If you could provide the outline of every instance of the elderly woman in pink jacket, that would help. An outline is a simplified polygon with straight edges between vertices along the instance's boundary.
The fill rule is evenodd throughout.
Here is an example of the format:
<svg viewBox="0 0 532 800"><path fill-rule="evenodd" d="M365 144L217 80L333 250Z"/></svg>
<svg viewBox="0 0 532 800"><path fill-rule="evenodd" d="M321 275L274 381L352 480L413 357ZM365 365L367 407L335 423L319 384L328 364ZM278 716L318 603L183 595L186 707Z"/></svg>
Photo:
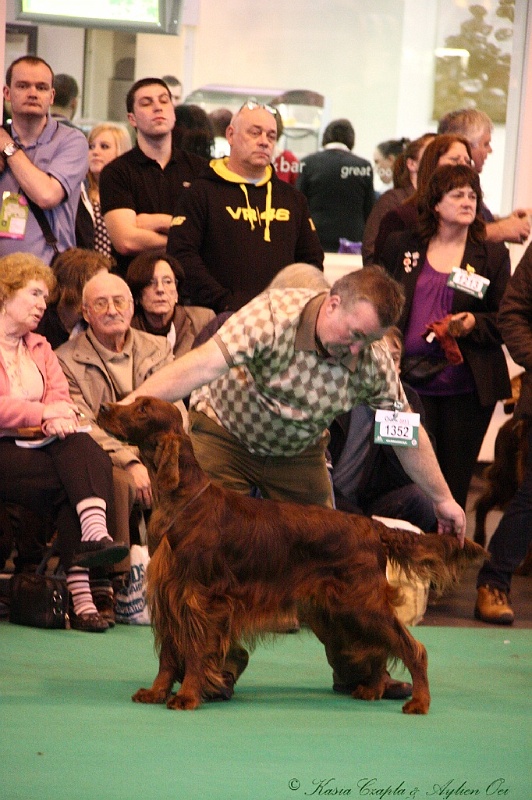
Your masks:
<svg viewBox="0 0 532 800"><path fill-rule="evenodd" d="M56 281L52 272L42 261L29 253L17 253L0 258L0 501L18 504L42 516L51 515L57 534L54 545L67 575L67 584L72 597L71 628L89 632L105 631L110 625L97 611L90 590L88 568L117 562L127 555L127 547L114 543L108 531L108 522L113 503L112 465L108 456L87 433L80 431L80 418L69 396L68 385L55 355L46 339L33 332L44 314L47 298ZM16 444L27 428L35 428L39 438L29 448Z"/></svg>

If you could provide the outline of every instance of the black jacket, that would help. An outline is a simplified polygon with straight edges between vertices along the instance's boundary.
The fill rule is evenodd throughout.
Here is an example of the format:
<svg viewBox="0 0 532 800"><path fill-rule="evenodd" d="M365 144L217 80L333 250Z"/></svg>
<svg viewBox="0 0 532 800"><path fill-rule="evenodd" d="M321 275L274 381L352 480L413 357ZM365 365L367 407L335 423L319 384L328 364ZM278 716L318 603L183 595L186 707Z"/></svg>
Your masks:
<svg viewBox="0 0 532 800"><path fill-rule="evenodd" d="M489 406L512 395L506 360L501 346L503 341L497 320L499 308L510 274L510 261L508 251L504 244L487 242L478 245L468 240L461 265L464 270L467 264L474 268L475 272L489 279L490 284L484 298L479 299L458 291L454 291L452 314L468 311L474 314L477 324L468 336L458 338L457 342L464 359L471 369L480 401L483 406ZM413 231L391 234L388 238L380 262L405 289L405 305L398 326L404 333L410 315L416 284L426 256L427 247ZM407 252L419 252L417 266L408 271L403 263Z"/></svg>
<svg viewBox="0 0 532 800"><path fill-rule="evenodd" d="M503 338L514 361L525 369L522 380L520 397L514 413L514 418L527 417L532 418L532 243L527 249L509 281L503 298L501 302L498 320Z"/></svg>
<svg viewBox="0 0 532 800"><path fill-rule="evenodd" d="M190 304L210 307L217 313L228 310L237 310L266 288L275 275L284 267L295 262L307 262L322 269L324 254L312 222L305 197L293 187L277 178L273 168L269 167L265 177L257 184L250 183L228 170L224 159L214 159L202 176L194 181L188 191L183 194L169 233L167 251L181 262L186 278L182 290Z"/></svg>

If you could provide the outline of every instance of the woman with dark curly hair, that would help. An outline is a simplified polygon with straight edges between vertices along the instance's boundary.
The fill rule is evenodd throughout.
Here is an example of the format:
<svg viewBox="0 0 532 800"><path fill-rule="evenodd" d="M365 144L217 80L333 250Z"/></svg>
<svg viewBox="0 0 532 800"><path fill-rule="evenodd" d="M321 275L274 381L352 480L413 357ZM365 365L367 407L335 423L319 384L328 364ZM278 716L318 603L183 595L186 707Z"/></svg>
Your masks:
<svg viewBox="0 0 532 800"><path fill-rule="evenodd" d="M485 241L485 224L479 212L482 196L478 175L472 167L447 165L437 169L428 182L425 192L419 198L419 222L417 230L392 234L387 240L381 263L404 286L406 298L405 307L399 325L405 339L405 352L401 376L417 390L425 408L427 430L434 436L436 453L443 473L457 502L464 508L473 470L496 402L510 395L509 377L496 315L510 274L510 261L506 246Z"/></svg>

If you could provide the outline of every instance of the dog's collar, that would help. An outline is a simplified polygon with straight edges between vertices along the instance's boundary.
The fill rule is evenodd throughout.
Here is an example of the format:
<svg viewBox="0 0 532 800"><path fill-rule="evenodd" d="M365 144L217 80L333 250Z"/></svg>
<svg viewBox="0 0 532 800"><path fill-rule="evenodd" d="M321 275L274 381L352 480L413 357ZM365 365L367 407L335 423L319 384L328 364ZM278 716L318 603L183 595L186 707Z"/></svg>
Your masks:
<svg viewBox="0 0 532 800"><path fill-rule="evenodd" d="M205 490L212 484L209 480L208 483L203 486L191 499L187 501L181 510L182 511L183 511L202 495Z"/></svg>

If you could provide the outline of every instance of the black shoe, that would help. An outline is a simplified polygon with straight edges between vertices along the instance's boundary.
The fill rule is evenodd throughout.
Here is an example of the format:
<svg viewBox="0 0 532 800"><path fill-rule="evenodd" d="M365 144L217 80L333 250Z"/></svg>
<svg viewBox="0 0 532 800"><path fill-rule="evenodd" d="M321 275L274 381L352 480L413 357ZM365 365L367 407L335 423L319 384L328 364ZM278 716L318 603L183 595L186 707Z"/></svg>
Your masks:
<svg viewBox="0 0 532 800"><path fill-rule="evenodd" d="M82 615L76 615L72 610L69 615L70 617L70 625L71 629L87 632L104 632L108 630L109 626L105 619L98 613L94 613Z"/></svg>
<svg viewBox="0 0 532 800"><path fill-rule="evenodd" d="M77 566L86 568L110 564L114 564L119 562L129 555L129 548L125 545L121 543L116 543L111 539L103 539L98 541L80 542L77 549L78 551L74 556L72 560L72 566Z"/></svg>
<svg viewBox="0 0 532 800"><path fill-rule="evenodd" d="M406 699L412 695L412 685L406 682L402 682L392 679L388 672L386 672L385 681L385 688L382 697L384 699ZM350 695L358 686L353 685L334 683L333 686L333 691L342 694Z"/></svg>
<svg viewBox="0 0 532 800"><path fill-rule="evenodd" d="M387 699L400 700L408 698L412 695L412 684L405 682L401 682L394 679L386 672L385 685L385 689L383 695L383 699Z"/></svg>
<svg viewBox="0 0 532 800"><path fill-rule="evenodd" d="M112 597L108 595L97 596L93 599L99 615L107 622L109 628L115 627L116 621L114 607L114 602Z"/></svg>
<svg viewBox="0 0 532 800"><path fill-rule="evenodd" d="M225 685L223 689L216 693L206 695L205 699L209 702L229 701L232 697L234 693L235 678L232 673L226 671L222 672Z"/></svg>

